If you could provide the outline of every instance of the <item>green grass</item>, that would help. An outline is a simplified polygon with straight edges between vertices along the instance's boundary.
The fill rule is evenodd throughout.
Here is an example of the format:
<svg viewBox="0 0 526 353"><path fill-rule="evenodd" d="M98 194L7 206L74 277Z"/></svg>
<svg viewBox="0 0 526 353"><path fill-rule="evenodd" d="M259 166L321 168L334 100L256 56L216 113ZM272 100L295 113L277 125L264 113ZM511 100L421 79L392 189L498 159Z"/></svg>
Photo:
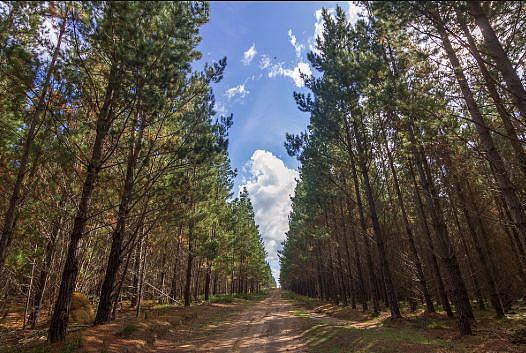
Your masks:
<svg viewBox="0 0 526 353"><path fill-rule="evenodd" d="M451 343L441 339L428 337L418 332L417 330L397 327L382 327L366 329L360 329L349 326L335 326L324 324L320 324L314 326L305 332L305 336L311 352L316 353L373 352L399 352L424 350L424 346L447 349L452 347Z"/></svg>
<svg viewBox="0 0 526 353"><path fill-rule="evenodd" d="M139 325L135 322L130 322L121 327L115 334L115 335L119 337L127 338L129 337L140 329Z"/></svg>
<svg viewBox="0 0 526 353"><path fill-rule="evenodd" d="M308 308L312 308L321 304L325 303L319 299L307 297L307 296L298 295L298 294L288 291L283 291L283 296L284 298L298 302L299 304Z"/></svg>
<svg viewBox="0 0 526 353"><path fill-rule="evenodd" d="M270 292L267 290L263 290L256 293L242 293L231 295L233 294L226 294L214 295L210 296L209 303L231 303L238 299L252 301L258 301L262 300L268 296Z"/></svg>
<svg viewBox="0 0 526 353"><path fill-rule="evenodd" d="M82 343L82 338L80 334L77 334L67 339L59 352L60 353L72 353L77 352L77 350L81 347Z"/></svg>
<svg viewBox="0 0 526 353"><path fill-rule="evenodd" d="M293 310L293 314L298 317L307 318L311 317L307 314L309 313L303 310Z"/></svg>
<svg viewBox="0 0 526 353"><path fill-rule="evenodd" d="M232 303L234 299L234 296L229 294L222 294L218 295L212 295L210 298L210 303Z"/></svg>
<svg viewBox="0 0 526 353"><path fill-rule="evenodd" d="M10 347L2 349L0 347L0 353L48 353L52 351L52 346L49 342L44 342L31 347ZM70 336L66 339L61 347L56 353L73 353L77 352L82 345L82 338L80 334L76 334Z"/></svg>

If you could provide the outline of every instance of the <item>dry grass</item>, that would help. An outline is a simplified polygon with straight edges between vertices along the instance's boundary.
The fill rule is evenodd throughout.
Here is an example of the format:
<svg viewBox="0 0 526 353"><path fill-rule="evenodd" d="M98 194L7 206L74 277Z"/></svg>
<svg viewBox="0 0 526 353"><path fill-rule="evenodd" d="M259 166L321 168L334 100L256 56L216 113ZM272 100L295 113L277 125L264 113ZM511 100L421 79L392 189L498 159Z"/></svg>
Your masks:
<svg viewBox="0 0 526 353"><path fill-rule="evenodd" d="M230 303L218 303L194 305L189 308L172 305L160 304L156 301L145 301L140 318L135 318L135 312L127 303L123 303L123 312L119 315L118 319L110 324L87 328L73 324L71 327L75 332L68 335L68 339L64 343L57 345L50 345L46 342L47 330L46 326L40 326L37 330L21 329L22 323L22 316L19 309L3 321L0 330L0 353L70 353L77 352L81 353L142 352L154 352L157 344L161 344L165 341L179 341L198 331L216 327L223 321L239 312L252 303L248 300L236 298ZM89 301L84 295L75 294L71 312L83 310L88 313L93 310ZM259 297L250 299L262 299ZM43 325L47 324L44 319Z"/></svg>

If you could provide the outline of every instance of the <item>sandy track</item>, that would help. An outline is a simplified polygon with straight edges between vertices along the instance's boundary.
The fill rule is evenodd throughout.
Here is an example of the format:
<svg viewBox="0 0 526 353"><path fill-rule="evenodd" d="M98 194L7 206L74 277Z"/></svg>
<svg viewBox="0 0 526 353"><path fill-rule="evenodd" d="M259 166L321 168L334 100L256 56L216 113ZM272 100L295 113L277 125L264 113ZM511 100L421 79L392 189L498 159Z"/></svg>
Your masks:
<svg viewBox="0 0 526 353"><path fill-rule="evenodd" d="M205 337L194 337L186 342L176 345L171 352L213 352L254 353L305 352L305 345L301 333L301 319L294 315L292 303L282 298L280 291L276 290L266 299L248 308L232 318L221 323L219 327Z"/></svg>

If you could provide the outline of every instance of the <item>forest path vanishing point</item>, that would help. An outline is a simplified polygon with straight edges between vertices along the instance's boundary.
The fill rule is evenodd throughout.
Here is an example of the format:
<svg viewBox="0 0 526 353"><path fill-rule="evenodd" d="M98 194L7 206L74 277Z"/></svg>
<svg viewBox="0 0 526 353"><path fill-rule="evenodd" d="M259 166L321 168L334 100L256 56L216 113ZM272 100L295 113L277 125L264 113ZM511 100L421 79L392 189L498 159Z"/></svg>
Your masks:
<svg viewBox="0 0 526 353"><path fill-rule="evenodd" d="M191 343L182 343L170 352L222 352L245 353L296 352L300 353L305 352L305 343L302 338L302 319L293 314L293 303L283 298L281 290L274 290L269 297L247 308L227 321L223 322L219 329L206 336L191 339Z"/></svg>

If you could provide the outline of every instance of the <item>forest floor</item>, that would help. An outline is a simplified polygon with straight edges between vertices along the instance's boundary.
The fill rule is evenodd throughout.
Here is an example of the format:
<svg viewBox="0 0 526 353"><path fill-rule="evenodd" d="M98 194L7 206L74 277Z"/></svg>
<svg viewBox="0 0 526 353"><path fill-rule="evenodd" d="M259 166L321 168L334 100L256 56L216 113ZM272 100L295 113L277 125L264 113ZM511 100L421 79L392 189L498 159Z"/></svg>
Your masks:
<svg viewBox="0 0 526 353"><path fill-rule="evenodd" d="M86 328L70 334L64 345L54 346L29 340L4 343L0 341L0 347L12 346L0 352L70 352L95 353L126 352L130 353L169 352L177 353L188 352L276 353L283 352L311 353L378 352L526 352L526 310L517 310L501 320L494 319L489 311L476 312L477 320L474 325L474 336L458 337L454 322L441 314L411 313L404 309L404 319L391 320L386 311L376 318L360 311L275 290L267 295L244 300L228 297L215 299L213 303L198 305L187 308L168 306L156 306L146 310L146 315L136 320L131 313L107 325Z"/></svg>

